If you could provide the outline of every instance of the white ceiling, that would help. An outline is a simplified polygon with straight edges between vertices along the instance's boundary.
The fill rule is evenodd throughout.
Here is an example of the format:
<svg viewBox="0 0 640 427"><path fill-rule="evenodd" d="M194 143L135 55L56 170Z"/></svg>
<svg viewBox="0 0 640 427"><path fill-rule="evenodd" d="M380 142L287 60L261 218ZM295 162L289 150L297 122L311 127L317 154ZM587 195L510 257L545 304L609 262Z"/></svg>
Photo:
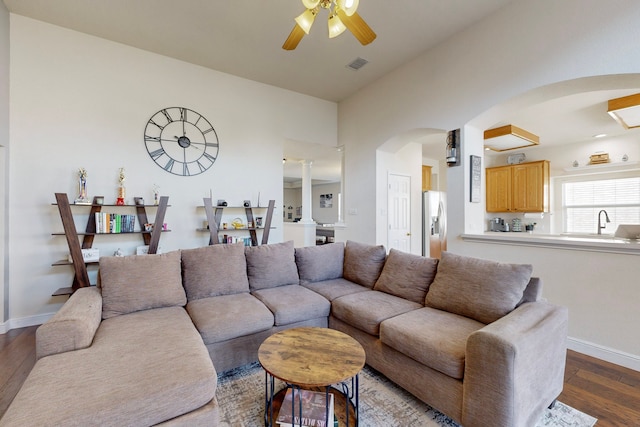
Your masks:
<svg viewBox="0 0 640 427"><path fill-rule="evenodd" d="M281 47L294 25L294 18L305 9L299 0L3 0L10 12L25 16L245 78L336 102L343 100L382 76L508 4L512 0L404 0L400 1L361 0L358 12L379 36L372 44L363 47L348 31L334 39L328 39L326 26L327 12L322 9L309 35L304 37L295 51L285 51ZM511 112L491 127L513 124L540 136L541 145L547 146L584 141L599 133L615 135L626 131L606 114L606 100L630 94L634 90L611 90L566 96ZM314 150L313 177L322 179L335 180L336 150ZM422 140L425 156L440 159L444 157L445 133L425 136ZM345 66L359 56L370 62L357 72ZM285 156L292 158L310 158L294 152L291 143L285 150ZM284 176L302 170L296 166L289 166Z"/></svg>

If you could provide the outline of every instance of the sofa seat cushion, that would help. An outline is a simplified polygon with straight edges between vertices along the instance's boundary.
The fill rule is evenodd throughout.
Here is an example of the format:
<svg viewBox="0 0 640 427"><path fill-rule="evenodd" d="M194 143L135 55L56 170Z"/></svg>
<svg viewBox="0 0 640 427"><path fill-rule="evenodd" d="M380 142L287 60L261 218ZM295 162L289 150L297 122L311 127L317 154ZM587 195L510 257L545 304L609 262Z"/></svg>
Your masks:
<svg viewBox="0 0 640 427"><path fill-rule="evenodd" d="M182 259L182 280L189 301L196 299L222 295L234 294L249 291L244 245L238 244L221 244L192 249L185 249L181 251Z"/></svg>
<svg viewBox="0 0 640 427"><path fill-rule="evenodd" d="M379 327L381 322L392 317L424 307L420 304L382 292L370 290L372 291L360 292L343 296L332 301L332 316L333 316L354 327L375 336L379 336Z"/></svg>
<svg viewBox="0 0 640 427"><path fill-rule="evenodd" d="M205 344L211 344L267 330L274 325L274 317L270 310L256 298L248 293L236 294L206 298L190 301L186 308L200 334Z"/></svg>
<svg viewBox="0 0 640 427"><path fill-rule="evenodd" d="M97 331L93 344L89 348L44 357L37 362L3 419L3 425L99 426L153 425L201 408L215 399L217 376L207 350L186 311L181 306L148 310L119 316L103 321Z"/></svg>
<svg viewBox="0 0 640 427"><path fill-rule="evenodd" d="M370 289L352 282L343 278L337 278L339 279L328 280L317 282L301 284L306 288L310 289L318 293L330 301L331 301L342 296L365 291L370 291Z"/></svg>
<svg viewBox="0 0 640 427"><path fill-rule="evenodd" d="M395 249L391 249L387 258L380 276L376 282L373 289L384 292L422 304L424 304L425 299L428 289L435 277L438 263L438 259L425 257L400 251Z"/></svg>
<svg viewBox="0 0 640 427"><path fill-rule="evenodd" d="M344 243L339 242L324 245L295 248L295 259L301 284L341 278L343 274L344 256Z"/></svg>
<svg viewBox="0 0 640 427"><path fill-rule="evenodd" d="M251 246L245 247L245 252L248 278L251 291L293 284L299 284L298 268L295 262L295 251L293 241L257 246Z"/></svg>
<svg viewBox="0 0 640 427"><path fill-rule="evenodd" d="M419 362L433 369L441 372L453 378L462 379L464 375L466 344L469 335L485 326L484 324L469 318L427 307L384 320L380 327L380 339L382 343Z"/></svg>
<svg viewBox="0 0 640 427"><path fill-rule="evenodd" d="M274 315L275 319L275 325L278 326L324 317L328 317L330 312L330 302L325 298L317 293L298 285L290 285L267 289L263 289L258 291L254 291L253 295L265 304Z"/></svg>
<svg viewBox="0 0 640 427"><path fill-rule="evenodd" d="M425 305L471 318L486 324L491 323L511 312L522 299L526 288L531 278L532 268L531 264L509 264L443 252L438 267L437 274L426 296Z"/></svg>

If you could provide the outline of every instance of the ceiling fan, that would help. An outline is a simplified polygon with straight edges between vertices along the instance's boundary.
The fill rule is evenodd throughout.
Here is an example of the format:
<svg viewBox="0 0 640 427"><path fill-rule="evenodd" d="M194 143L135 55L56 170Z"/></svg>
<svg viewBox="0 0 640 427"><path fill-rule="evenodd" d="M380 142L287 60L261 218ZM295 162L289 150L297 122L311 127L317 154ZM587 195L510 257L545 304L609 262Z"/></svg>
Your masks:
<svg viewBox="0 0 640 427"><path fill-rule="evenodd" d="M362 45L366 45L372 42L376 37L375 33L356 11L360 0L301 0L306 9L302 14L295 18L296 24L283 45L282 48L286 50L294 50L297 46L305 34L309 34L311 27L321 7L329 11L328 23L329 38L334 38L341 34L347 29L351 32Z"/></svg>

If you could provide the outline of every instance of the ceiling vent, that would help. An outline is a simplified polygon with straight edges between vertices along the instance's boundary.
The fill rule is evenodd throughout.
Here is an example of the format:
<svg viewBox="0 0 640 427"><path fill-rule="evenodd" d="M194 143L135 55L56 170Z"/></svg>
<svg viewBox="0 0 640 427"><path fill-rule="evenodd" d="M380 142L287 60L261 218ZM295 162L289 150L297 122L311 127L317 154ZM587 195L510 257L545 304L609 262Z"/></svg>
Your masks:
<svg viewBox="0 0 640 427"><path fill-rule="evenodd" d="M369 62L365 59L358 57L358 58L354 60L346 66L346 67L351 69L355 71L357 71L364 66Z"/></svg>

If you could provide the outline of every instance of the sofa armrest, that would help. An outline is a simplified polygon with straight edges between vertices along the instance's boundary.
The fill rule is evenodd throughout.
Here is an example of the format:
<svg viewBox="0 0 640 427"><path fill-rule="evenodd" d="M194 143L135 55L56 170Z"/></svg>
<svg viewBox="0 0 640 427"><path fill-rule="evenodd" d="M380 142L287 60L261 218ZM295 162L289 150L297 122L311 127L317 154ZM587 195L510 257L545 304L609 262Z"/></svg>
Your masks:
<svg viewBox="0 0 640 427"><path fill-rule="evenodd" d="M50 355L89 347L92 343L96 331L101 321L102 313L102 298L100 290L95 287L79 288L53 317L38 328L36 332L36 355L37 359Z"/></svg>
<svg viewBox="0 0 640 427"><path fill-rule="evenodd" d="M487 420L492 420L492 425L517 427L535 425L544 410L559 395L563 388L568 328L568 309L544 302L533 302L524 304L502 318L471 334L467 340L465 366L462 417L462 424L466 426L480 425Z"/></svg>

